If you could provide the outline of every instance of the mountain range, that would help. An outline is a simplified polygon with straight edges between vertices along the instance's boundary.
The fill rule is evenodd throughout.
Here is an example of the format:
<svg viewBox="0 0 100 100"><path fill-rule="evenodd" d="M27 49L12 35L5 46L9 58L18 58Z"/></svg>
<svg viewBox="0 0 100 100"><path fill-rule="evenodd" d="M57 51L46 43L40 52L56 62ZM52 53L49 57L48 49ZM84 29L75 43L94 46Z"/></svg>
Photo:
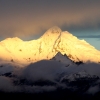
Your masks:
<svg viewBox="0 0 100 100"><path fill-rule="evenodd" d="M8 38L0 42L0 50L1 54L0 56L0 60L10 61L22 63L29 63L39 61L45 59L49 60L49 59L53 58L59 51L62 55L67 55L69 59L70 59L75 62L80 62L80 61L84 62L88 62L88 61L92 62L96 62L96 63L100 62L100 51L97 50L92 46L84 40L80 40L76 37L74 36L70 33L66 31L62 31L59 27L56 26L51 28L47 31L38 39L37 40L25 41L22 40L17 37L12 38Z"/></svg>

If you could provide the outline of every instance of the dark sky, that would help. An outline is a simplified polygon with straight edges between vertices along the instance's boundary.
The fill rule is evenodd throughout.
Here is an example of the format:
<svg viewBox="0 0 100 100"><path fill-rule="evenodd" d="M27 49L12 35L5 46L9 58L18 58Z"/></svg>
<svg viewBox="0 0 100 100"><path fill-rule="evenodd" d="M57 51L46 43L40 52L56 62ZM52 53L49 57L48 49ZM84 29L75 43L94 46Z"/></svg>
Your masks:
<svg viewBox="0 0 100 100"><path fill-rule="evenodd" d="M78 36L86 36L86 34L90 37L94 35L99 35L100 38L100 0L0 0L0 37L3 38L11 37L16 36L21 38L24 39L27 37L27 39L33 36L37 36L42 34L51 27L57 25L55 26L59 26L62 30L65 30L77 35ZM94 30L91 32L87 32L91 30Z"/></svg>

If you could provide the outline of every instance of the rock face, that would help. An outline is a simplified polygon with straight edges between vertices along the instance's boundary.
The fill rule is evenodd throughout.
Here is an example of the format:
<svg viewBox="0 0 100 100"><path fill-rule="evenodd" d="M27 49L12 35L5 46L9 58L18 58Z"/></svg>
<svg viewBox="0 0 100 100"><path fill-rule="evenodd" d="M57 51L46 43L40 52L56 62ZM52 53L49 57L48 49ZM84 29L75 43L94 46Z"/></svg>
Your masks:
<svg viewBox="0 0 100 100"><path fill-rule="evenodd" d="M66 67L70 66L71 65L75 65L75 63L71 60L68 58L69 57L65 55L67 54L63 55L59 52L50 60L61 62L59 63L61 63L65 65L66 65Z"/></svg>
<svg viewBox="0 0 100 100"><path fill-rule="evenodd" d="M0 60L4 60L8 61L24 63L29 63L34 62L45 59L51 59L59 52L63 55L65 55L66 54L72 61L77 62L81 62L79 61L86 62L88 61L93 62L100 62L100 51L97 50L92 46L85 41L83 40L79 40L79 39L68 32L66 31L62 32L62 31L59 27L55 26L44 33L44 35L39 38L40 39L28 41L24 41L16 37L14 38L9 38L4 40L0 42Z"/></svg>

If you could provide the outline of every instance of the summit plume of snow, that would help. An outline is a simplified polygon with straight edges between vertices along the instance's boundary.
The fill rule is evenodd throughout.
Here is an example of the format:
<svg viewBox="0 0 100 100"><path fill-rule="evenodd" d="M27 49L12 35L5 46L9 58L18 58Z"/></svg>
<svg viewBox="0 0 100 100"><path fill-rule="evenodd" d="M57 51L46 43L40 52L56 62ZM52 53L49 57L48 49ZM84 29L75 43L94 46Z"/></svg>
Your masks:
<svg viewBox="0 0 100 100"><path fill-rule="evenodd" d="M77 62L81 61L84 62L90 61L91 62L100 62L100 51L96 50L95 48L85 41L84 40L80 40L76 37L74 36L70 33L66 31L62 32L62 31L59 27L55 26L46 31L39 39L35 40L28 41L24 41L16 37L14 38L8 38L0 42L0 53L1 51L0 59L3 60L17 62L25 63L29 63L39 61L45 59L50 60L48 59L52 59L59 51L62 55L67 55L72 61Z"/></svg>

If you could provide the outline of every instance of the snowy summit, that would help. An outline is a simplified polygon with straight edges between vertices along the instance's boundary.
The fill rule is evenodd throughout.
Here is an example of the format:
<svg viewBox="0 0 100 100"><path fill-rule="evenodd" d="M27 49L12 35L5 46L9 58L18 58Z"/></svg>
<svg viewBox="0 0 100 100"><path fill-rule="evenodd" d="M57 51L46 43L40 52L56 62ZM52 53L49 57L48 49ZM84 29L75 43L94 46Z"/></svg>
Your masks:
<svg viewBox="0 0 100 100"><path fill-rule="evenodd" d="M28 41L24 41L16 37L14 38L8 38L0 42L0 53L1 51L0 59L6 61L11 61L23 63L29 63L39 61L45 59L50 60L48 59L52 59L59 51L62 55L67 55L69 59L70 59L75 62L80 62L78 61L86 62L90 61L91 62L100 62L100 51L96 50L95 48L85 41L84 40L80 40L76 37L74 36L70 33L66 31L62 31L59 27L55 26L46 31L39 39L35 40Z"/></svg>

